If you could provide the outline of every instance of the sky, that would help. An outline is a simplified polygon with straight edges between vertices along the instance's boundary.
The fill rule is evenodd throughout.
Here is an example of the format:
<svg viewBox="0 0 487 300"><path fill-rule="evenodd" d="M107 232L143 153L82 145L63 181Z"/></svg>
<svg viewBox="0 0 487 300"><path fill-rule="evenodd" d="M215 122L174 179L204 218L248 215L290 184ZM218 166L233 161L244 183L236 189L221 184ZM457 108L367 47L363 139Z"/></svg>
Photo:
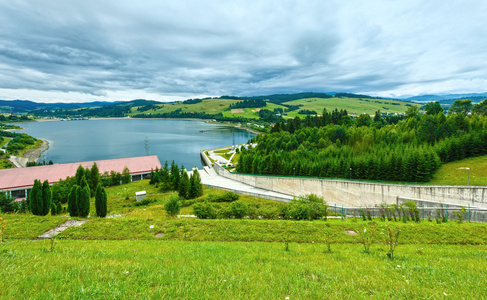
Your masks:
<svg viewBox="0 0 487 300"><path fill-rule="evenodd" d="M487 92L487 0L462 1L370 0L245 1L147 0L130 1L90 0L76 1L56 0L0 1L0 100L22 99L43 102L81 102L144 99L167 101L226 95L245 96L305 92L345 92L387 97L402 97L429 94L478 93Z"/></svg>

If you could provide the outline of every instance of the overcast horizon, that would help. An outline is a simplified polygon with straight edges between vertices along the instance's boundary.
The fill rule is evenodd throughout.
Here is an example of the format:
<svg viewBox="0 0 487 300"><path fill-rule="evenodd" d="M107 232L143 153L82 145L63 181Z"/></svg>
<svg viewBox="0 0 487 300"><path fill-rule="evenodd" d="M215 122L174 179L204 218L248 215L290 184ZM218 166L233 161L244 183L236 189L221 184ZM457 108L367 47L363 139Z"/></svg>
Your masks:
<svg viewBox="0 0 487 300"><path fill-rule="evenodd" d="M170 101L227 95L244 96L307 92L343 92L395 98L428 94L487 93L487 48L486 29L487 1L476 1L475 5L466 5L464 1L357 1L208 1L204 3L200 1L82 1L5 1L0 4L0 100L18 99L52 103L61 102L123 101L137 99Z"/></svg>

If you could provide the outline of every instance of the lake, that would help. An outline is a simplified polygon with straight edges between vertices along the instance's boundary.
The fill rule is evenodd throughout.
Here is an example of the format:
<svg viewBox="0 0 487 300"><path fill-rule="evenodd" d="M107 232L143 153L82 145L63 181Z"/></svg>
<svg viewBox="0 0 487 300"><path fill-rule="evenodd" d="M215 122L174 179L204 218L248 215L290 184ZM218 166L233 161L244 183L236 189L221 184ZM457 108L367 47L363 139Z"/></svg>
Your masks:
<svg viewBox="0 0 487 300"><path fill-rule="evenodd" d="M181 163L188 169L194 166L201 168L200 150L233 145L233 138L236 144L245 143L256 134L234 127L214 124L209 124L202 121L176 120L168 119L95 119L91 120L31 122L18 124L25 129L19 132L24 132L36 138L49 141L50 149L45 152L46 161L51 160L55 163L65 163L142 156L146 155L145 142L148 138L148 155L157 155L163 165L165 160L177 162L181 167ZM45 158L41 156L40 161Z"/></svg>

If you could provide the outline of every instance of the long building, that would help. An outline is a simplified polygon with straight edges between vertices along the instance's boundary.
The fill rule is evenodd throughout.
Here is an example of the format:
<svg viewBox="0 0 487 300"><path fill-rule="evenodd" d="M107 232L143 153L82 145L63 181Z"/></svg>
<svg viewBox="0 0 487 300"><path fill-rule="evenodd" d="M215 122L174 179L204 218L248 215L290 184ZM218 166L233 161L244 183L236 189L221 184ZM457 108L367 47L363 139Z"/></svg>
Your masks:
<svg viewBox="0 0 487 300"><path fill-rule="evenodd" d="M5 169L0 170L0 192L5 192L15 198L20 198L27 197L29 192L33 185L35 179L42 181L48 180L49 184L52 184L68 177L73 177L76 173L77 168L81 165L84 168L91 168L95 162L101 174L112 171L121 173L126 166L129 169L132 181L140 180L145 178L150 174L151 170L160 169L161 165L157 155L149 156L102 160L50 165L39 166L23 168Z"/></svg>

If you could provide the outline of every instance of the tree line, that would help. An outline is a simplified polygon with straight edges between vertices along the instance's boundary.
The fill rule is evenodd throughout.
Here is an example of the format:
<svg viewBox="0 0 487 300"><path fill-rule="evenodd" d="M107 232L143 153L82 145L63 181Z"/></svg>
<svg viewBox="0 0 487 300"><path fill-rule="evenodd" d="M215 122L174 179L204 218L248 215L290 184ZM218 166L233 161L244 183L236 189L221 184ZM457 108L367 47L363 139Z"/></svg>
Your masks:
<svg viewBox="0 0 487 300"><path fill-rule="evenodd" d="M169 169L168 161L167 160L161 169L152 170L150 176L150 183L158 186L163 191L174 191L178 192L179 197L183 199L193 199L203 195L203 189L200 175L196 167L194 168L190 177L183 165L180 169L179 166L173 160Z"/></svg>
<svg viewBox="0 0 487 300"><path fill-rule="evenodd" d="M256 138L258 145L255 149L242 150L237 167L237 172L256 174L310 176L340 178L419 182L429 181L434 173L442 163L487 154L487 119L485 115L462 109L452 109L446 116L438 103L432 103L425 114L421 114L416 106L409 107L406 116L393 118L383 117L378 110L373 118L367 115L352 120L345 111L334 110L330 113L324 110L322 116L309 116L302 120L298 117L282 123L277 123L268 135L261 135Z"/></svg>

